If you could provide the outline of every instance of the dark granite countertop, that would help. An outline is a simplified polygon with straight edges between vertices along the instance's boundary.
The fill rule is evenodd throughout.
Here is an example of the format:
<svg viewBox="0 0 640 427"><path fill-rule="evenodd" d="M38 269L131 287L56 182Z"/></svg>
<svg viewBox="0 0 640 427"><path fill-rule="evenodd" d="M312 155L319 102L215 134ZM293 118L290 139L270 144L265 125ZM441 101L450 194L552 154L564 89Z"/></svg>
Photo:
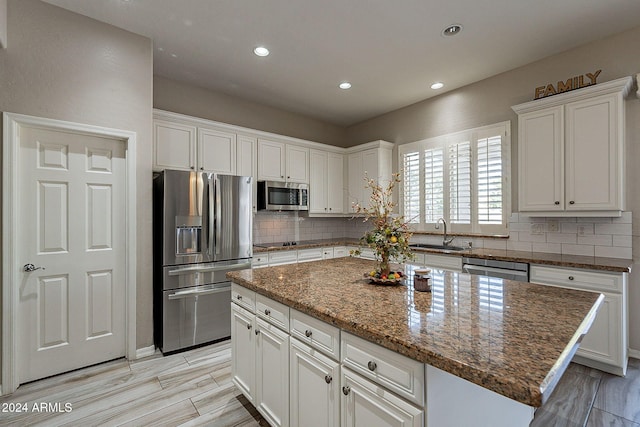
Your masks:
<svg viewBox="0 0 640 427"><path fill-rule="evenodd" d="M291 307L401 354L433 366L527 405L538 407L544 403L559 380L594 318L603 298L601 294L442 271L432 271L432 293L415 292L410 279L406 285L394 286L370 285L362 274L375 268L375 262L356 258L340 258L328 260L250 270L235 271L226 274L232 281Z"/></svg>
<svg viewBox="0 0 640 427"><path fill-rule="evenodd" d="M441 254L456 256L466 256L484 259L492 259L573 268L580 268L616 272L630 272L633 261L629 259L624 259L547 253L478 248L461 251L450 251L444 250L415 248L414 252ZM254 246L253 253L261 253L272 251L289 250L331 246L350 245L358 245L358 239L328 239L307 242L294 246L278 246L260 247Z"/></svg>

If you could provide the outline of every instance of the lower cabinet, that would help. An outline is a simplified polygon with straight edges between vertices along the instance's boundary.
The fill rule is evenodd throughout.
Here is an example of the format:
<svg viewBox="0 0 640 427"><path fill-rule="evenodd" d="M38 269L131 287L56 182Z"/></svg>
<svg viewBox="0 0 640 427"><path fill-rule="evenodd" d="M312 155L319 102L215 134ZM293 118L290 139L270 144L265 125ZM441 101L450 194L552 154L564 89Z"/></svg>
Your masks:
<svg viewBox="0 0 640 427"><path fill-rule="evenodd" d="M255 332L256 336L255 364L256 380L256 399L254 404L258 410L262 414L272 427L281 426L289 426L289 335L268 322L258 318Z"/></svg>
<svg viewBox="0 0 640 427"><path fill-rule="evenodd" d="M341 376L342 412L342 427L396 426L401 427L416 427L423 426L424 411L415 407L381 387L352 372L348 368L343 368Z"/></svg>
<svg viewBox="0 0 640 427"><path fill-rule="evenodd" d="M255 373L256 358L255 354L255 317L253 313L232 303L231 329L232 365L232 374L234 385L244 394L248 401L255 405L255 395L256 397L255 382L256 378Z"/></svg>
<svg viewBox="0 0 640 427"><path fill-rule="evenodd" d="M340 367L339 363L327 357L318 351L302 343L295 338L291 338L290 345L290 418L292 426L329 427L340 427Z"/></svg>

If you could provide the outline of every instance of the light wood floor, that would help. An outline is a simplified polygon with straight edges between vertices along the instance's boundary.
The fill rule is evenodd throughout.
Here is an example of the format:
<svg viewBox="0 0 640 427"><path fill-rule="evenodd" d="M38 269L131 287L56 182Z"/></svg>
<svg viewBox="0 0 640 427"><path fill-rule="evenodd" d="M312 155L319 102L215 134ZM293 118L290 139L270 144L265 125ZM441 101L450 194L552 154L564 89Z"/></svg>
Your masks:
<svg viewBox="0 0 640 427"><path fill-rule="evenodd" d="M151 357L131 362L122 359L23 385L12 395L0 399L0 426L6 426L183 426L269 426L232 384L230 372L230 346L229 341L165 357L158 353ZM603 427L640 427L640 360L631 359L627 377L621 378L575 364L571 364L547 404L538 410L530 427ZM34 411L33 405L50 404L43 412ZM27 412L16 412L15 404L27 406ZM59 412L65 410L65 404L71 404L71 412Z"/></svg>

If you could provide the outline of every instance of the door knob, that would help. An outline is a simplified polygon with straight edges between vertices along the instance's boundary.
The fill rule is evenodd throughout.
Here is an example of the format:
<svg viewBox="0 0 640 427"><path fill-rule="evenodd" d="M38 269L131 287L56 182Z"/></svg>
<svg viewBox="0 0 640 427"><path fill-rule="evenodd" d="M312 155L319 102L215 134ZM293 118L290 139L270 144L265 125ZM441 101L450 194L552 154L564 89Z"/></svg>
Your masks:
<svg viewBox="0 0 640 427"><path fill-rule="evenodd" d="M350 387L348 386L343 386L342 389L342 391L345 396L349 394L350 392Z"/></svg>
<svg viewBox="0 0 640 427"><path fill-rule="evenodd" d="M28 263L23 266L23 270L26 272L32 272L40 269L45 270L45 268L43 267L35 267L35 265L31 263Z"/></svg>
<svg viewBox="0 0 640 427"><path fill-rule="evenodd" d="M328 385L329 384L332 382L332 377L329 375L325 375L325 381Z"/></svg>

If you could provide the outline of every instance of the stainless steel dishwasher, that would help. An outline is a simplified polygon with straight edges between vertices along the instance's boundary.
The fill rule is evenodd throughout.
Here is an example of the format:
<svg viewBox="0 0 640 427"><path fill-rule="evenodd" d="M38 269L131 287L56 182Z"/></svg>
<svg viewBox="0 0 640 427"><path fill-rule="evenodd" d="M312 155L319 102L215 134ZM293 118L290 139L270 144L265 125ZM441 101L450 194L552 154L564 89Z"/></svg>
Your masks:
<svg viewBox="0 0 640 427"><path fill-rule="evenodd" d="M462 268L463 272L470 274L487 276L523 282L529 282L529 264L520 262L504 261L499 260L463 257L463 264Z"/></svg>

